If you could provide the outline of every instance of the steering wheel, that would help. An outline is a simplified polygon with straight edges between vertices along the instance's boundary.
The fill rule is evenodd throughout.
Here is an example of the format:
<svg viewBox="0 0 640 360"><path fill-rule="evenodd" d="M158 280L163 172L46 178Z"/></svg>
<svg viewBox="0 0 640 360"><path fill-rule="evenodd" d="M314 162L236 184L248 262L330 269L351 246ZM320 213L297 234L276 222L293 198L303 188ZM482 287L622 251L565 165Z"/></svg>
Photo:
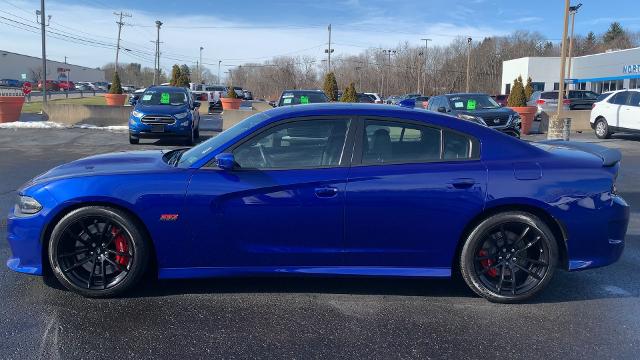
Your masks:
<svg viewBox="0 0 640 360"><path fill-rule="evenodd" d="M264 152L262 144L258 143L257 145L262 159L265 167L267 167L271 166L271 164Z"/></svg>

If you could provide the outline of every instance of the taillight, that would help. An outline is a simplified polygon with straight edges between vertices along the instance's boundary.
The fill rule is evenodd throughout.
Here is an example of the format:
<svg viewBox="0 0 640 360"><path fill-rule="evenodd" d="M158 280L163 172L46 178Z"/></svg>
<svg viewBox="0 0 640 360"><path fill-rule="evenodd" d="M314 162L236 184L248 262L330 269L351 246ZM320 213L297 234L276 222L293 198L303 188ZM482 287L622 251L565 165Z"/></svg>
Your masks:
<svg viewBox="0 0 640 360"><path fill-rule="evenodd" d="M595 108L595 107L597 103L593 103L592 105L592 109Z"/></svg>
<svg viewBox="0 0 640 360"><path fill-rule="evenodd" d="M563 99L563 105L570 105L570 103L571 103L569 99Z"/></svg>
<svg viewBox="0 0 640 360"><path fill-rule="evenodd" d="M543 105L547 102L546 101L542 99L538 99L536 102L537 105Z"/></svg>

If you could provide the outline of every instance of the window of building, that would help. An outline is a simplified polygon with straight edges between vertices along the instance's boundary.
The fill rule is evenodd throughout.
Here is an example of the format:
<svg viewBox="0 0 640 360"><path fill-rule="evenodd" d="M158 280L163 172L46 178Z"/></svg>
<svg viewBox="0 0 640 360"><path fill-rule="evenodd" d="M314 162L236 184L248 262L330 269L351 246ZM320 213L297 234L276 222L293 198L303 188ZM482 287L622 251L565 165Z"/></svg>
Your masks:
<svg viewBox="0 0 640 360"><path fill-rule="evenodd" d="M336 120L322 119L291 122L276 126L267 130L239 146L233 151L235 159L241 168L258 169L297 168L308 168L332 166L338 166L343 150L347 131L350 121L346 120Z"/></svg>
<svg viewBox="0 0 640 360"><path fill-rule="evenodd" d="M580 90L586 90L586 85L588 85L584 82L580 82L582 83L577 83L574 85L575 89Z"/></svg>
<svg viewBox="0 0 640 360"><path fill-rule="evenodd" d="M505 87L505 94L508 94L506 95L510 94L511 84L506 84Z"/></svg>
<svg viewBox="0 0 640 360"><path fill-rule="evenodd" d="M544 91L545 82L532 82L532 87L534 92L537 91Z"/></svg>
<svg viewBox="0 0 640 360"><path fill-rule="evenodd" d="M635 89L640 88L640 79L636 78L631 78L629 82L629 89Z"/></svg>
<svg viewBox="0 0 640 360"><path fill-rule="evenodd" d="M555 82L553 88L553 90L558 91L559 89L559 82Z"/></svg>

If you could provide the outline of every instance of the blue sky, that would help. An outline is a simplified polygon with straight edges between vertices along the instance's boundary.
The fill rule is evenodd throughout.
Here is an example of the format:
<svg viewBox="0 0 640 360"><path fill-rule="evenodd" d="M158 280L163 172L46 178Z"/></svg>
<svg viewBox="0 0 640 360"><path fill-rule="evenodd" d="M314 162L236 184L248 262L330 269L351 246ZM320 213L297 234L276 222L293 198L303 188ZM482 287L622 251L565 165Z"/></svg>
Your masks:
<svg viewBox="0 0 640 360"><path fill-rule="evenodd" d="M471 36L479 41L482 37L507 34L517 29L537 31L553 41L561 38L563 0L528 1L476 0L421 1L383 0L287 0L157 1L85 0L79 1L47 0L47 12L53 16L50 29L65 37L73 35L105 44L115 44L116 30L114 11L125 10L134 16L125 20L129 25L123 28L123 46L133 51L123 53L122 62L136 61L153 67L153 45L150 41L155 39L154 21L158 19L164 22L161 33L162 65L167 67L176 62L195 63L198 58L198 48L203 45L203 63L213 69L220 59L227 67L249 61L261 62L275 55L286 54L322 57L327 37L326 25L332 23L336 55L357 53L368 47L392 47L405 41L419 45L421 37L433 38L433 44L446 44L457 36ZM627 9L636 9L637 0L582 0L583 5L576 19L576 32L584 34L591 30L597 33L605 31L611 21L618 21L629 30L640 31L640 16ZM51 37L48 41L48 57L58 60L68 56L69 62L94 67L113 60L114 52L108 45L98 47L72 43ZM40 52L40 38L38 33L16 28L0 23L0 49L38 56ZM38 0L0 0L0 16L36 26L33 11L40 6Z"/></svg>

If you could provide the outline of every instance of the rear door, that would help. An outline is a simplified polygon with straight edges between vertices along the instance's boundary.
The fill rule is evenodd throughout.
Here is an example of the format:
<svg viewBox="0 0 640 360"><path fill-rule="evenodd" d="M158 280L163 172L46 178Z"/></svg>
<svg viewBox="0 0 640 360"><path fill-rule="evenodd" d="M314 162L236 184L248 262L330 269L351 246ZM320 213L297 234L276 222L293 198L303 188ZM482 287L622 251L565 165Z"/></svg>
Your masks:
<svg viewBox="0 0 640 360"><path fill-rule="evenodd" d="M353 164L348 177L345 216L345 266L423 267L440 268L441 273L431 275L447 275L458 239L467 223L483 208L486 186L486 169L479 159L479 144L476 139L449 129L429 126L425 123L400 119L380 118L363 118L356 139Z"/></svg>
<svg viewBox="0 0 640 360"><path fill-rule="evenodd" d="M627 105L627 100L629 93L628 91L620 91L612 96L608 101L607 111L607 115L605 115L607 121L610 126L620 127L624 128L627 122L627 116L625 116L625 112L628 110Z"/></svg>
<svg viewBox="0 0 640 360"><path fill-rule="evenodd" d="M620 105L620 127L628 129L639 130L640 128L640 117L639 119L640 111L640 92L634 91L626 91L627 94L625 103ZM622 99L615 99L618 101L622 101Z"/></svg>

